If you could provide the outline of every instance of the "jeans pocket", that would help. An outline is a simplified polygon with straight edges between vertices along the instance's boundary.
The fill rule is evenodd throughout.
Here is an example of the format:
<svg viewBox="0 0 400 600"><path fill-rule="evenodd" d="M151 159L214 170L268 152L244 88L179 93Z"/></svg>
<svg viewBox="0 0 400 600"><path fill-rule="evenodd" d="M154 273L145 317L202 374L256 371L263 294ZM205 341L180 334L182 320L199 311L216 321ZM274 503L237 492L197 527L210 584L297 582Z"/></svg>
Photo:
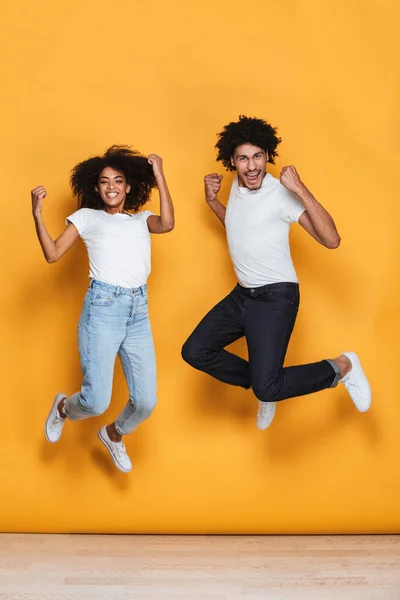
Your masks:
<svg viewBox="0 0 400 600"><path fill-rule="evenodd" d="M277 289L270 291L268 295L269 299L276 303L281 304L288 305L292 307L296 306L299 302L299 293L297 287L289 288L283 288Z"/></svg>
<svg viewBox="0 0 400 600"><path fill-rule="evenodd" d="M109 306L113 304L115 300L116 296L113 292L108 292L104 290L96 290L93 297L90 303L94 306Z"/></svg>

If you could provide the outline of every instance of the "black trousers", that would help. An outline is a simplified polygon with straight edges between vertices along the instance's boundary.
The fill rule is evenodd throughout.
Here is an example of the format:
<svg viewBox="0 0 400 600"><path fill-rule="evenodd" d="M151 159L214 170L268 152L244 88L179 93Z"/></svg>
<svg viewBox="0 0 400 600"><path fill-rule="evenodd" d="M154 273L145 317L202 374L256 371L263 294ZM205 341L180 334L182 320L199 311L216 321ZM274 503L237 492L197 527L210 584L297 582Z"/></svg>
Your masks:
<svg viewBox="0 0 400 600"><path fill-rule="evenodd" d="M212 309L202 320L184 344L182 350L182 358L193 367L210 375L225 383L252 389L259 400L272 402L313 393L337 385L339 378L339 369L333 361L329 360L299 366L283 367L284 360L299 308L299 284L289 283L272 284L257 288L249 289L237 285L232 292ZM247 341L249 360L245 360L225 350L225 346L244 336Z"/></svg>

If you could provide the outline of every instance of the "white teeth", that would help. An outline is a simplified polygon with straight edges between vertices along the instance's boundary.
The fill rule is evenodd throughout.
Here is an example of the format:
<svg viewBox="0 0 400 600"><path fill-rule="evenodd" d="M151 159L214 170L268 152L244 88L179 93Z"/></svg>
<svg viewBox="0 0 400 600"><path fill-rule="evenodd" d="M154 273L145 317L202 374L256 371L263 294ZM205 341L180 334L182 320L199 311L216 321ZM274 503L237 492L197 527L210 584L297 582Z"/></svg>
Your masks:
<svg viewBox="0 0 400 600"><path fill-rule="evenodd" d="M113 198L117 196L119 194L115 193L107 193L107 195L106 193L107 197Z"/></svg>

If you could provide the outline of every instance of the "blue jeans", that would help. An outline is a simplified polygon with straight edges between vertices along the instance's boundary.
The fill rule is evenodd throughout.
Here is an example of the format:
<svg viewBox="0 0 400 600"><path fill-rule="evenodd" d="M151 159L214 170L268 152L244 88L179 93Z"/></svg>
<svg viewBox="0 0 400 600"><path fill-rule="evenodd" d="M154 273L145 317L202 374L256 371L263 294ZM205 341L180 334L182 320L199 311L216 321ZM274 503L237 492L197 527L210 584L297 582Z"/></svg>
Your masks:
<svg viewBox="0 0 400 600"><path fill-rule="evenodd" d="M83 379L81 391L71 396L66 400L64 410L70 420L80 420L102 414L110 405L115 360L118 353L129 389L129 400L115 422L116 429L122 436L131 433L139 424L150 416L157 402L156 367L154 347L148 311L148 294L146 285L136 289L130 289L113 286L95 280L91 283L86 295L79 323L78 332L79 349Z"/></svg>

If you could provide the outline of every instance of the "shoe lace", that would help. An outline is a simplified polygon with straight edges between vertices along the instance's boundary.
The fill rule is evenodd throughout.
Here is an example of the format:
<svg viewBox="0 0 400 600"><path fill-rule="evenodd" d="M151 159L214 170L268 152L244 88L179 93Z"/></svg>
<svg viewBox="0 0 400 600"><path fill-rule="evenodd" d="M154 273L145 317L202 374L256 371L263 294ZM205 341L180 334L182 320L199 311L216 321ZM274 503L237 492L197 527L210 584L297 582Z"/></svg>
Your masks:
<svg viewBox="0 0 400 600"><path fill-rule="evenodd" d="M53 421L53 426L57 426L63 423L64 423L65 419L62 417L58 411L56 411Z"/></svg>
<svg viewBox="0 0 400 600"><path fill-rule="evenodd" d="M350 380L345 383L347 384L346 386L349 392L352 391L357 393L360 394L362 393L362 390L358 383L354 381Z"/></svg>
<svg viewBox="0 0 400 600"><path fill-rule="evenodd" d="M120 458L126 458L128 457L125 446L123 442L120 442L115 444L115 448L116 452Z"/></svg>

